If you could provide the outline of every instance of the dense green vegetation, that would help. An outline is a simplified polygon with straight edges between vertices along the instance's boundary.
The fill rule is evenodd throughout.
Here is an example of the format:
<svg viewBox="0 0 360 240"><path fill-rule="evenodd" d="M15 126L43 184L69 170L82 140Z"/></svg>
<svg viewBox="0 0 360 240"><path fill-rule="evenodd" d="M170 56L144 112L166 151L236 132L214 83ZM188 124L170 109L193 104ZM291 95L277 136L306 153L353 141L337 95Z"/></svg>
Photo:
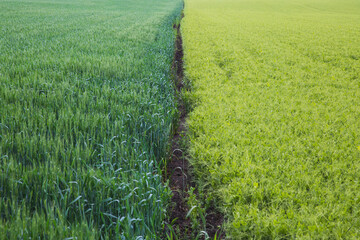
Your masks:
<svg viewBox="0 0 360 240"><path fill-rule="evenodd" d="M234 239L360 239L360 44L360 2L353 0L205 0L187 0L185 4L185 17L182 23L182 33L184 41L186 75L192 85L191 98L196 104L189 121L191 141L190 148L194 170L202 187L209 191L208 199L213 197L226 215L228 235Z"/></svg>
<svg viewBox="0 0 360 240"><path fill-rule="evenodd" d="M182 5L179 0L82 0L78 1L22 0L0 1L0 239L62 239L75 237L79 239L108 238L129 239L153 239L160 234L170 193L162 183L159 166L165 155L175 113L173 91L170 68L173 56L174 40L173 22L180 12Z"/></svg>

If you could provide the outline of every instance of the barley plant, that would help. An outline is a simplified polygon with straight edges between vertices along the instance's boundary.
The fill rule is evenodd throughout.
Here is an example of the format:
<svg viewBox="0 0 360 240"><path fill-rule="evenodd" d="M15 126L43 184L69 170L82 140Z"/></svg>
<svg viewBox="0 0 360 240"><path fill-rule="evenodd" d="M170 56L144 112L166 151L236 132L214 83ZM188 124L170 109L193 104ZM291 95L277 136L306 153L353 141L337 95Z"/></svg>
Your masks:
<svg viewBox="0 0 360 240"><path fill-rule="evenodd" d="M176 112L171 79L171 64L173 56L174 34L172 23L180 13L182 5L179 0L82 0L78 1L66 0L53 1L47 0L0 0L0 239L154 239L160 236L166 214L164 209L171 193L163 183L159 169L166 153L167 144Z"/></svg>

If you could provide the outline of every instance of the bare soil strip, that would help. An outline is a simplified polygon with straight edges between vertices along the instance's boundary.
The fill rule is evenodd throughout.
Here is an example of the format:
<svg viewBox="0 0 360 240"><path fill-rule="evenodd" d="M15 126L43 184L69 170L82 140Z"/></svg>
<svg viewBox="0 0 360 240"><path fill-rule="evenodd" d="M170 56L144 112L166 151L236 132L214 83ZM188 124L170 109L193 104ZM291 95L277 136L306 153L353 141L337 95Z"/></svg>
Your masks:
<svg viewBox="0 0 360 240"><path fill-rule="evenodd" d="M171 209L170 216L171 221L175 219L175 228L179 228L180 232L189 236L182 236L185 237L189 237L191 232L191 224L190 219L185 217L189 210L186 203L187 193L190 187L191 182L188 170L189 164L186 158L185 153L184 145L180 145L186 137L186 123L187 112L180 94L184 85L183 82L183 54L182 41L180 29L180 23L178 24L174 24L173 27L177 31L177 35L175 43L175 54L173 64L173 68L175 75L175 85L178 97L178 110L180 114L177 127L174 133L171 144L171 159L167 165L167 172L169 175L169 185L173 193L172 201L174 205L173 209Z"/></svg>
<svg viewBox="0 0 360 240"><path fill-rule="evenodd" d="M190 166L186 154L186 139L187 133L186 120L188 113L182 98L181 97L181 91L184 87L183 54L182 40L180 28L180 23L172 26L177 31L177 35L175 43L175 54L172 68L175 74L175 84L178 97L178 110L180 114L179 121L171 142L171 159L167 165L167 177L169 181L169 185L173 193L172 201L174 207L170 211L170 221L174 221L174 229L179 229L181 234L182 234L181 239L190 239L192 231L190 219L186 217L186 216L190 209L186 201L189 196L188 192L191 187L195 187L195 185L191 178L191 174L189 170ZM218 231L216 239L224 239L226 234L218 232L219 227L223 224L224 217L214 207L207 209L206 216L206 231L212 239ZM181 18L184 17L182 13Z"/></svg>

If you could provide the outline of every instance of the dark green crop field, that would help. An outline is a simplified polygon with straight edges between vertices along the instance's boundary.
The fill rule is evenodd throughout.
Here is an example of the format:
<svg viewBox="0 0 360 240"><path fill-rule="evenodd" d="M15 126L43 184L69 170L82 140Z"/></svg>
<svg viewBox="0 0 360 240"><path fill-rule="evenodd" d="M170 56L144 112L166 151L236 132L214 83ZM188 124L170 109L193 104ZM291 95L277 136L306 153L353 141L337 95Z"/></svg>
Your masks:
<svg viewBox="0 0 360 240"><path fill-rule="evenodd" d="M0 1L0 238L9 239L100 239L152 239L158 237L166 216L165 209L170 193L162 183L159 167L166 153L167 144L176 112L171 79L171 65L174 47L174 31L171 25L180 14L182 3L177 0L162 0L110 1L75 0L47 1L38 0Z"/></svg>

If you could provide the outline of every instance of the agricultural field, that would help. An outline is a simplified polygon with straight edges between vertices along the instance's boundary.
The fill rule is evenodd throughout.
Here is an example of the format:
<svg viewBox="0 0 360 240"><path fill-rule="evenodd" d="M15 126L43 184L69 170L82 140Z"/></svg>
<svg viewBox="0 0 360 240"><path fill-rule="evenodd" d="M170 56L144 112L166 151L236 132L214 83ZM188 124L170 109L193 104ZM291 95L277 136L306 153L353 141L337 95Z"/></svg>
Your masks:
<svg viewBox="0 0 360 240"><path fill-rule="evenodd" d="M171 194L163 182L160 170L167 152L169 138L176 113L171 68L173 59L175 33L171 25L179 17L183 4L178 0L81 0L77 1L65 0L0 0L0 239L154 239L161 236L168 202Z"/></svg>
<svg viewBox="0 0 360 240"><path fill-rule="evenodd" d="M186 0L184 16L181 27L184 50L185 74L192 87L192 91L186 94L188 101L194 102L194 108L189 117L190 150L191 160L201 191L208 191L208 199L213 198L227 219L226 225L227 237L235 239L360 239L360 38L360 2L355 0Z"/></svg>

